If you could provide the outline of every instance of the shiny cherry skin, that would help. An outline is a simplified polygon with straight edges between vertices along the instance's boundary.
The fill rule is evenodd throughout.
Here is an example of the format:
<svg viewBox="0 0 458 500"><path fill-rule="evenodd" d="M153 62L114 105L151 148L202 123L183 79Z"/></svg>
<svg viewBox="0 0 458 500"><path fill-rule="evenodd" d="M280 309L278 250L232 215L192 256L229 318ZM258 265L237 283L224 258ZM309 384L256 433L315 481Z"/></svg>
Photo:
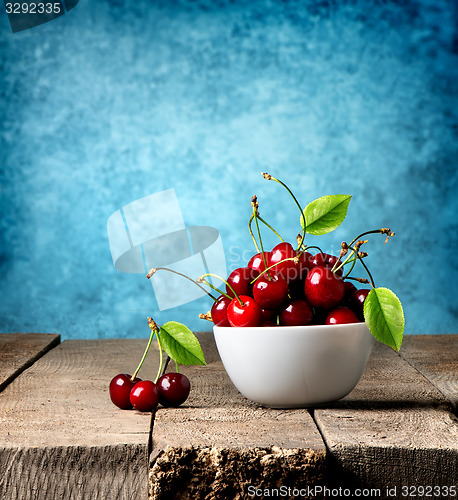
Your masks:
<svg viewBox="0 0 458 500"><path fill-rule="evenodd" d="M356 315L350 308L343 306L339 306L334 309L327 315L325 325L333 325L344 324L355 323L359 322L359 318Z"/></svg>
<svg viewBox="0 0 458 500"><path fill-rule="evenodd" d="M364 303L366 298L370 291L369 289L359 289L353 294L348 303L348 306L353 310L360 320L364 320Z"/></svg>
<svg viewBox="0 0 458 500"><path fill-rule="evenodd" d="M130 401L132 405L135 409L139 411L144 412L152 411L157 405L159 401L159 391L155 383L149 380L145 380L135 384L130 393Z"/></svg>
<svg viewBox="0 0 458 500"><path fill-rule="evenodd" d="M237 298L234 298L229 305L227 315L229 322L232 327L255 327L260 325L262 320L261 309L260 307L252 297L243 295L238 297L243 303L243 305L240 304Z"/></svg>
<svg viewBox="0 0 458 500"><path fill-rule="evenodd" d="M357 289L355 285L349 281L344 281L345 291L343 302L347 303L355 292L357 291Z"/></svg>
<svg viewBox="0 0 458 500"><path fill-rule="evenodd" d="M261 276L255 283L253 287L253 296L256 302L261 308L269 310L275 310L284 303L288 295L288 285L287 280L279 276L271 276L271 279L267 276Z"/></svg>
<svg viewBox="0 0 458 500"><path fill-rule="evenodd" d="M329 309L333 308L341 302L345 293L345 288L343 280L341 278L331 271L330 267L320 266L316 266L311 269L305 281L304 290L307 302L314 307Z"/></svg>
<svg viewBox="0 0 458 500"><path fill-rule="evenodd" d="M188 378L184 375L179 373L169 372L160 377L157 383L159 394L159 402L166 407L177 407L186 401L189 395L191 386Z"/></svg>
<svg viewBox="0 0 458 500"><path fill-rule="evenodd" d="M247 265L247 267L251 268L255 271L257 275L261 274L266 268L261 253L256 253L250 260ZM264 252L265 257L267 264L268 268L270 266L270 262L271 252Z"/></svg>
<svg viewBox="0 0 458 500"><path fill-rule="evenodd" d="M311 262L312 267L319 266L325 266L331 268L338 262L338 266L342 262L335 256L329 254L323 253L318 253L312 257ZM337 275L342 276L343 274L343 267L336 272Z"/></svg>
<svg viewBox="0 0 458 500"><path fill-rule="evenodd" d="M276 310L272 310L262 309L261 307L261 313L262 321L270 321L275 322L277 314L278 314Z"/></svg>
<svg viewBox="0 0 458 500"><path fill-rule="evenodd" d="M231 301L232 300L222 294L213 304L211 310L211 316L212 320L216 326L227 327L231 327L227 317L227 309Z"/></svg>
<svg viewBox="0 0 458 500"><path fill-rule="evenodd" d="M300 268L299 263L295 263L293 260L280 263L283 260L289 258L294 258L298 255L289 242L281 242L272 249L270 259L270 266L276 264L270 271L271 275L280 276L288 282L298 279L300 275Z"/></svg>
<svg viewBox="0 0 458 500"><path fill-rule="evenodd" d="M304 300L296 299L294 300L288 301L286 305L282 308L279 315L280 319L280 324L286 326L295 326L308 325L312 322L313 316L313 311L309 304Z"/></svg>
<svg viewBox="0 0 458 500"><path fill-rule="evenodd" d="M139 378L135 378L133 382L131 379L131 375L127 374L117 374L111 381L109 387L109 392L111 400L114 405L122 409L132 409L132 405L130 401L130 394L131 390L136 383L142 380Z"/></svg>
<svg viewBox="0 0 458 500"><path fill-rule="evenodd" d="M302 280L305 279L309 271L313 266L311 261L313 257L311 253L305 251L301 253L300 251L297 251L297 255L299 259L299 273L298 280Z"/></svg>
<svg viewBox="0 0 458 500"><path fill-rule="evenodd" d="M244 267L242 268L238 268L231 272L231 273L227 279L227 281L232 287L237 295L252 295L252 286L251 282L260 274L251 267ZM226 287L226 293L234 299L234 294L227 284Z"/></svg>

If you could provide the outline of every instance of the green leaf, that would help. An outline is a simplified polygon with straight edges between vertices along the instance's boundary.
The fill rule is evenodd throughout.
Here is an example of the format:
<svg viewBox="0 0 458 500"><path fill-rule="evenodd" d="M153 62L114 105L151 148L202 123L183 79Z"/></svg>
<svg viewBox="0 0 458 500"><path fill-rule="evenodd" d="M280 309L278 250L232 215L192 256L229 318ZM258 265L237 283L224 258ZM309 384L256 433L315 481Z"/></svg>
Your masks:
<svg viewBox="0 0 458 500"><path fill-rule="evenodd" d="M397 296L389 289L380 287L371 290L365 300L364 305L364 315L366 324L373 335L376 339L398 351L399 351L402 342L405 323L404 315L401 303Z"/></svg>
<svg viewBox="0 0 458 500"><path fill-rule="evenodd" d="M171 359L175 360L177 363L185 365L206 365L205 358L198 340L188 327L178 322L170 321L163 325L158 333L159 339L163 349Z"/></svg>
<svg viewBox="0 0 458 500"><path fill-rule="evenodd" d="M304 217L306 224L306 232L313 235L321 235L326 234L334 230L342 223L346 216L349 203L351 199L351 195L327 195L319 198L309 203L303 211L303 215L300 221L303 229L304 227Z"/></svg>

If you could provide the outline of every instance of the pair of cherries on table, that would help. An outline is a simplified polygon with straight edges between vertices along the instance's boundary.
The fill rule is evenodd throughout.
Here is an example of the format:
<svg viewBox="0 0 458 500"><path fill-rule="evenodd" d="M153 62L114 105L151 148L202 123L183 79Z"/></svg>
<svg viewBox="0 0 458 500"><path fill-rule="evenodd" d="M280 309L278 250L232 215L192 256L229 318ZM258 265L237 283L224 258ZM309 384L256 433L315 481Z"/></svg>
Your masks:
<svg viewBox="0 0 458 500"><path fill-rule="evenodd" d="M187 398L190 392L190 383L188 378L184 374L170 372L163 375L155 383L149 380L142 380L136 377L134 379L128 374L118 374L111 380L109 388L110 396L113 403L118 407L122 409L130 409L134 408L139 411L146 412L152 411L159 403L163 406L168 407L176 407L183 403Z"/></svg>
<svg viewBox="0 0 458 500"><path fill-rule="evenodd" d="M363 305L369 289L358 289L350 282L342 279L343 270L338 268L341 263L337 257L320 252L313 256L309 252L295 250L289 242L282 242L275 246L271 252L257 253L249 261L247 267L235 269L228 277L226 287L226 295L221 295L212 306L211 315L214 324L218 326L244 327L273 326L278 324L286 326L296 326L314 324L343 324L363 321Z"/></svg>

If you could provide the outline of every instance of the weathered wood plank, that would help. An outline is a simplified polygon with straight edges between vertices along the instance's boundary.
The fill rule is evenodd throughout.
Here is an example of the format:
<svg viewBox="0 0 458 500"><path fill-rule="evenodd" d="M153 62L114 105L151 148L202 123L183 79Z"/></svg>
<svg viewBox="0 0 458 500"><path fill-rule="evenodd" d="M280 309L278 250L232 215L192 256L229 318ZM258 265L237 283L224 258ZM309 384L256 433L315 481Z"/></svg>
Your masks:
<svg viewBox="0 0 458 500"><path fill-rule="evenodd" d="M115 499L147 499L147 455L144 444L119 444L93 447L85 446L17 447L0 448L0 469L2 476L0 480L0 498L11 500L92 499L96 500Z"/></svg>
<svg viewBox="0 0 458 500"><path fill-rule="evenodd" d="M332 465L331 470L336 484L348 484L385 490L387 486L397 487L398 496L403 485L451 485L458 475L458 430L457 419L451 412L451 406L441 393L409 364L391 349L377 343L365 373L359 384L350 395L333 405L315 410L313 414L328 447Z"/></svg>
<svg viewBox="0 0 458 500"><path fill-rule="evenodd" d="M248 486L266 487L325 484L331 479L337 485L347 484L371 487L398 487L415 484L446 485L458 475L458 440L457 419L451 412L451 401L456 405L454 350L456 336L406 338L401 353L408 361L377 343L364 377L355 390L342 401L314 411L314 416L329 448L330 468L326 473L325 446L309 414L306 410L269 410L245 400L232 385L221 364L211 334L200 335L209 366L184 368L193 386L190 398L183 407L176 409L159 408L154 427L149 473L150 499L197 498L247 498ZM8 385L0 395L0 498L17 499L79 498L114 499L146 498L148 470L147 464L150 415L118 410L109 401L108 382L114 374L135 369L147 340L101 340L95 341L68 341L54 348ZM158 355L152 352L141 374L142 378L154 378L157 368Z"/></svg>
<svg viewBox="0 0 458 500"><path fill-rule="evenodd" d="M325 473L325 447L315 425L308 412L304 410L276 410L263 408L244 399L234 387L227 376L217 353L212 333L199 335L207 361L207 367L183 367L182 371L190 378L192 387L188 401L181 408L159 408L155 417L153 432L153 448L150 457L150 499L217 499L224 498L237 499L248 498L248 487L271 488L281 485L308 485L323 484Z"/></svg>
<svg viewBox="0 0 458 500"><path fill-rule="evenodd" d="M17 499L48 499L52 498L91 499L140 499L147 497L147 473L148 441L150 433L151 414L119 410L109 401L108 386L111 378L118 373L133 371L142 355L147 340L87 340L83 341L65 341L40 359L5 388L0 399L0 498ZM144 378L154 378L158 363L157 349L155 345L140 374Z"/></svg>
<svg viewBox="0 0 458 500"><path fill-rule="evenodd" d="M59 344L60 340L60 335L54 334L42 334L30 333L26 334L20 333L4 333L0 335L0 392L13 380L21 373L52 348Z"/></svg>
<svg viewBox="0 0 458 500"><path fill-rule="evenodd" d="M454 408L455 414L458 412L458 335L410 335L405 337L400 354L432 383L436 386L443 395L450 401Z"/></svg>

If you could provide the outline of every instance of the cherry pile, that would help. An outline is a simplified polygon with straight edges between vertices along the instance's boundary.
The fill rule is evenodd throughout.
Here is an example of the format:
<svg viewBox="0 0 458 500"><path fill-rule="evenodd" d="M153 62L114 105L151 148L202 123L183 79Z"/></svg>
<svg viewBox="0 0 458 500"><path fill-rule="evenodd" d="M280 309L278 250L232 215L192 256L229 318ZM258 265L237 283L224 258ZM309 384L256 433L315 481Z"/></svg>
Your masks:
<svg viewBox="0 0 458 500"><path fill-rule="evenodd" d="M134 379L128 374L118 374L110 381L109 390L111 400L117 407L128 410L133 408L139 411L145 412L152 411L159 403L163 406L168 407L176 407L186 401L190 392L190 384L189 379L184 375L179 373L169 372L160 377L156 383L148 380L142 380L136 377Z"/></svg>
<svg viewBox="0 0 458 500"><path fill-rule="evenodd" d="M305 236L326 234L337 228L344 220L351 195L335 195L325 196L311 202L303 209L294 194L286 184L267 173L262 173L265 179L275 181L287 190L300 212L301 231L296 237L297 245L293 245L282 238L272 226L262 218L258 210L259 205L256 195L251 199L252 213L248 225L257 253L252 256L245 266L233 270L226 280L209 272L197 279L197 283L206 285L219 293L218 297L210 296L214 301L211 311L199 316L221 327L301 326L315 324L331 325L369 322L373 335L385 341L388 327L386 319L389 315L399 327L396 334L401 340L404 321L402 307L396 296L388 289L376 289L372 275L364 261L368 254L359 250L368 240L360 239L368 235L377 233L386 235L386 242L394 235L388 227L363 232L349 243L342 242L339 256L324 253L319 247L305 245ZM262 242L260 223L268 227L282 241L269 251L265 251ZM350 276L357 262L362 265L369 279ZM227 285L224 291L203 278L210 276L218 278ZM374 306L377 294L384 297L382 302L390 305L386 310L378 303ZM378 314L384 317L385 323L379 328L373 318ZM352 281L371 285L372 289L357 289ZM364 316L364 302L369 295L368 303L369 319ZM257 240L252 229L253 221L257 231Z"/></svg>
<svg viewBox="0 0 458 500"><path fill-rule="evenodd" d="M295 326L315 324L325 324L330 325L360 322L364 321L363 312L363 303L370 289L357 289L354 284L342 278L342 268L338 269L341 262L338 257L320 252L314 255L304 250L296 250L289 242L281 242L270 251L256 253L249 261L246 267L236 268L227 278L225 295L220 295L214 303L210 312L211 319L216 326L246 327L269 326Z"/></svg>
<svg viewBox="0 0 458 500"><path fill-rule="evenodd" d="M128 374L124 373L116 375L111 381L109 385L109 392L111 400L114 405L122 409L129 410L133 408L142 412L148 412L154 410L159 403L165 407L177 407L186 401L189 395L191 386L188 378L184 375L177 372L169 372L161 375L163 368L163 359L162 348L159 338L160 327L156 324L152 318L148 318L148 324L151 331L151 335L142 358L137 368L132 376ZM160 355L160 363L155 382L138 378L137 374L141 368L151 345L152 339L156 334ZM178 371L178 364L175 359L176 365Z"/></svg>

